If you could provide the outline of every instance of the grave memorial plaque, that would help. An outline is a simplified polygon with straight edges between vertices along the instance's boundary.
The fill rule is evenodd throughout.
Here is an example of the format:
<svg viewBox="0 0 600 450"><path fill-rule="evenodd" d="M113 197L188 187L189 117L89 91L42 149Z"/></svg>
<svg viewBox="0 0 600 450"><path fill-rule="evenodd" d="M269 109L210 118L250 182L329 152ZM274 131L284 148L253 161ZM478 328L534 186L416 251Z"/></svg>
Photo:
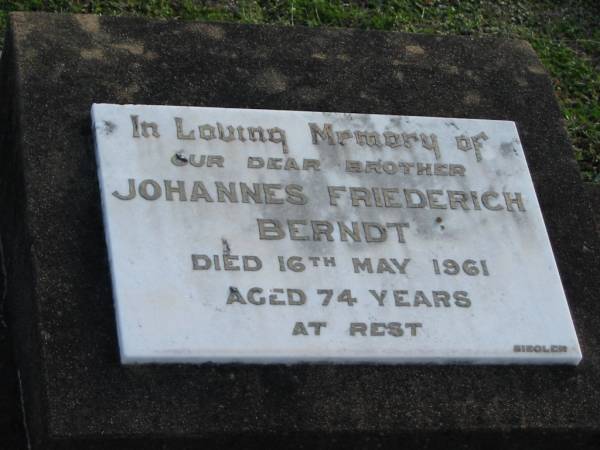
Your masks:
<svg viewBox="0 0 600 450"><path fill-rule="evenodd" d="M94 104L92 111L98 169L122 363L204 362L291 363L302 362L578 364L581 353L515 123L507 121L334 113L164 106Z"/></svg>
<svg viewBox="0 0 600 450"><path fill-rule="evenodd" d="M24 422L32 449L344 448L596 448L600 431L599 244L589 204L549 78L531 46L524 41L466 36L435 36L355 30L160 21L131 17L11 13L0 68L0 234L2 241L5 308L22 393ZM577 365L520 365L389 364L399 362L576 362L580 355L540 215L539 202L584 359ZM125 362L243 361L250 364L121 364ZM293 112L289 111L360 112L371 116ZM455 292L466 292L470 306L456 304ZM228 109L109 105L179 105ZM314 145L309 122L318 125Z"/></svg>

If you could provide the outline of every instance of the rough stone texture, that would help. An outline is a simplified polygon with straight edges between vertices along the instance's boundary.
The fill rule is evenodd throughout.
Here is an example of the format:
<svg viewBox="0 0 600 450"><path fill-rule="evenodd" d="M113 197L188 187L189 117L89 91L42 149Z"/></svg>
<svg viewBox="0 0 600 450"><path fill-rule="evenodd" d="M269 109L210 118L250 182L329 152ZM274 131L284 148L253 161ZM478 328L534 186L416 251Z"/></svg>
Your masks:
<svg viewBox="0 0 600 450"><path fill-rule="evenodd" d="M29 429L36 448L198 448L201 443L208 447L265 448L356 448L384 446L526 448L593 448L600 437L599 263L591 209L565 134L549 78L529 45L521 41L427 36L359 31L162 22L145 20L13 13L2 61L0 171L1 230L7 259L9 317L23 379ZM168 366L122 367L119 363L112 301L90 127L91 102L189 105L377 113L513 120L517 122L585 357L579 367L353 366Z"/></svg>
<svg viewBox="0 0 600 450"><path fill-rule="evenodd" d="M592 206L591 210L594 218L596 226L596 230L600 237L600 184L585 183L585 187Z"/></svg>

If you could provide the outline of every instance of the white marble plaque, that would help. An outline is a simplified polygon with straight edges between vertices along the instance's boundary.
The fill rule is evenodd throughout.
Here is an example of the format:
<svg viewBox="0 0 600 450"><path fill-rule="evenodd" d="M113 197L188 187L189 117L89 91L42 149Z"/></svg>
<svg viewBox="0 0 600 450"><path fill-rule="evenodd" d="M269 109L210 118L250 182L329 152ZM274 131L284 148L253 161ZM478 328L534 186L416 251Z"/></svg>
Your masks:
<svg viewBox="0 0 600 450"><path fill-rule="evenodd" d="M503 121L333 113L160 106L94 104L92 109L98 169L122 363L212 362L279 363L319 362L340 363L378 363L577 364L582 356L520 140L514 122Z"/></svg>

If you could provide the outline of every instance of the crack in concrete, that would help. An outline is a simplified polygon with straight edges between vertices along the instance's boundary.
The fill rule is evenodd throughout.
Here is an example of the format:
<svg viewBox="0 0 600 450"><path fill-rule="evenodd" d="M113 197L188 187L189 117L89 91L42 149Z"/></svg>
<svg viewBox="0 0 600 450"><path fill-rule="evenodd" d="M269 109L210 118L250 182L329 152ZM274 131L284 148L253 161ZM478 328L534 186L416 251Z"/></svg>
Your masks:
<svg viewBox="0 0 600 450"><path fill-rule="evenodd" d="M7 298L7 274L4 255L3 241L0 235L0 268L1 272L0 275L2 278L2 291L0 301L0 327L7 329L7 324L5 320L5 306Z"/></svg>
<svg viewBox="0 0 600 450"><path fill-rule="evenodd" d="M19 389L19 393L20 407L22 418L24 431L25 435L27 450L32 450L29 429L27 424L25 407L24 404L24 397L20 370L17 370L17 377Z"/></svg>

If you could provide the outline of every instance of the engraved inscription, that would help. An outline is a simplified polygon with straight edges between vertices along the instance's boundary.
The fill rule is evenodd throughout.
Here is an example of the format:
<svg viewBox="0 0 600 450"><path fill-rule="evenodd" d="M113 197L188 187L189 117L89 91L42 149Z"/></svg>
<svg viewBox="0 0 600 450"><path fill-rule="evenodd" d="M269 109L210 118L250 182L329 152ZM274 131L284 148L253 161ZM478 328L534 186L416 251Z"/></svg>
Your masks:
<svg viewBox="0 0 600 450"><path fill-rule="evenodd" d="M304 362L437 363L576 363L582 358L515 123L503 121L291 111L271 111L136 105L95 105L92 110L105 228L113 285L121 355L123 363L199 362L286 363Z"/></svg>

